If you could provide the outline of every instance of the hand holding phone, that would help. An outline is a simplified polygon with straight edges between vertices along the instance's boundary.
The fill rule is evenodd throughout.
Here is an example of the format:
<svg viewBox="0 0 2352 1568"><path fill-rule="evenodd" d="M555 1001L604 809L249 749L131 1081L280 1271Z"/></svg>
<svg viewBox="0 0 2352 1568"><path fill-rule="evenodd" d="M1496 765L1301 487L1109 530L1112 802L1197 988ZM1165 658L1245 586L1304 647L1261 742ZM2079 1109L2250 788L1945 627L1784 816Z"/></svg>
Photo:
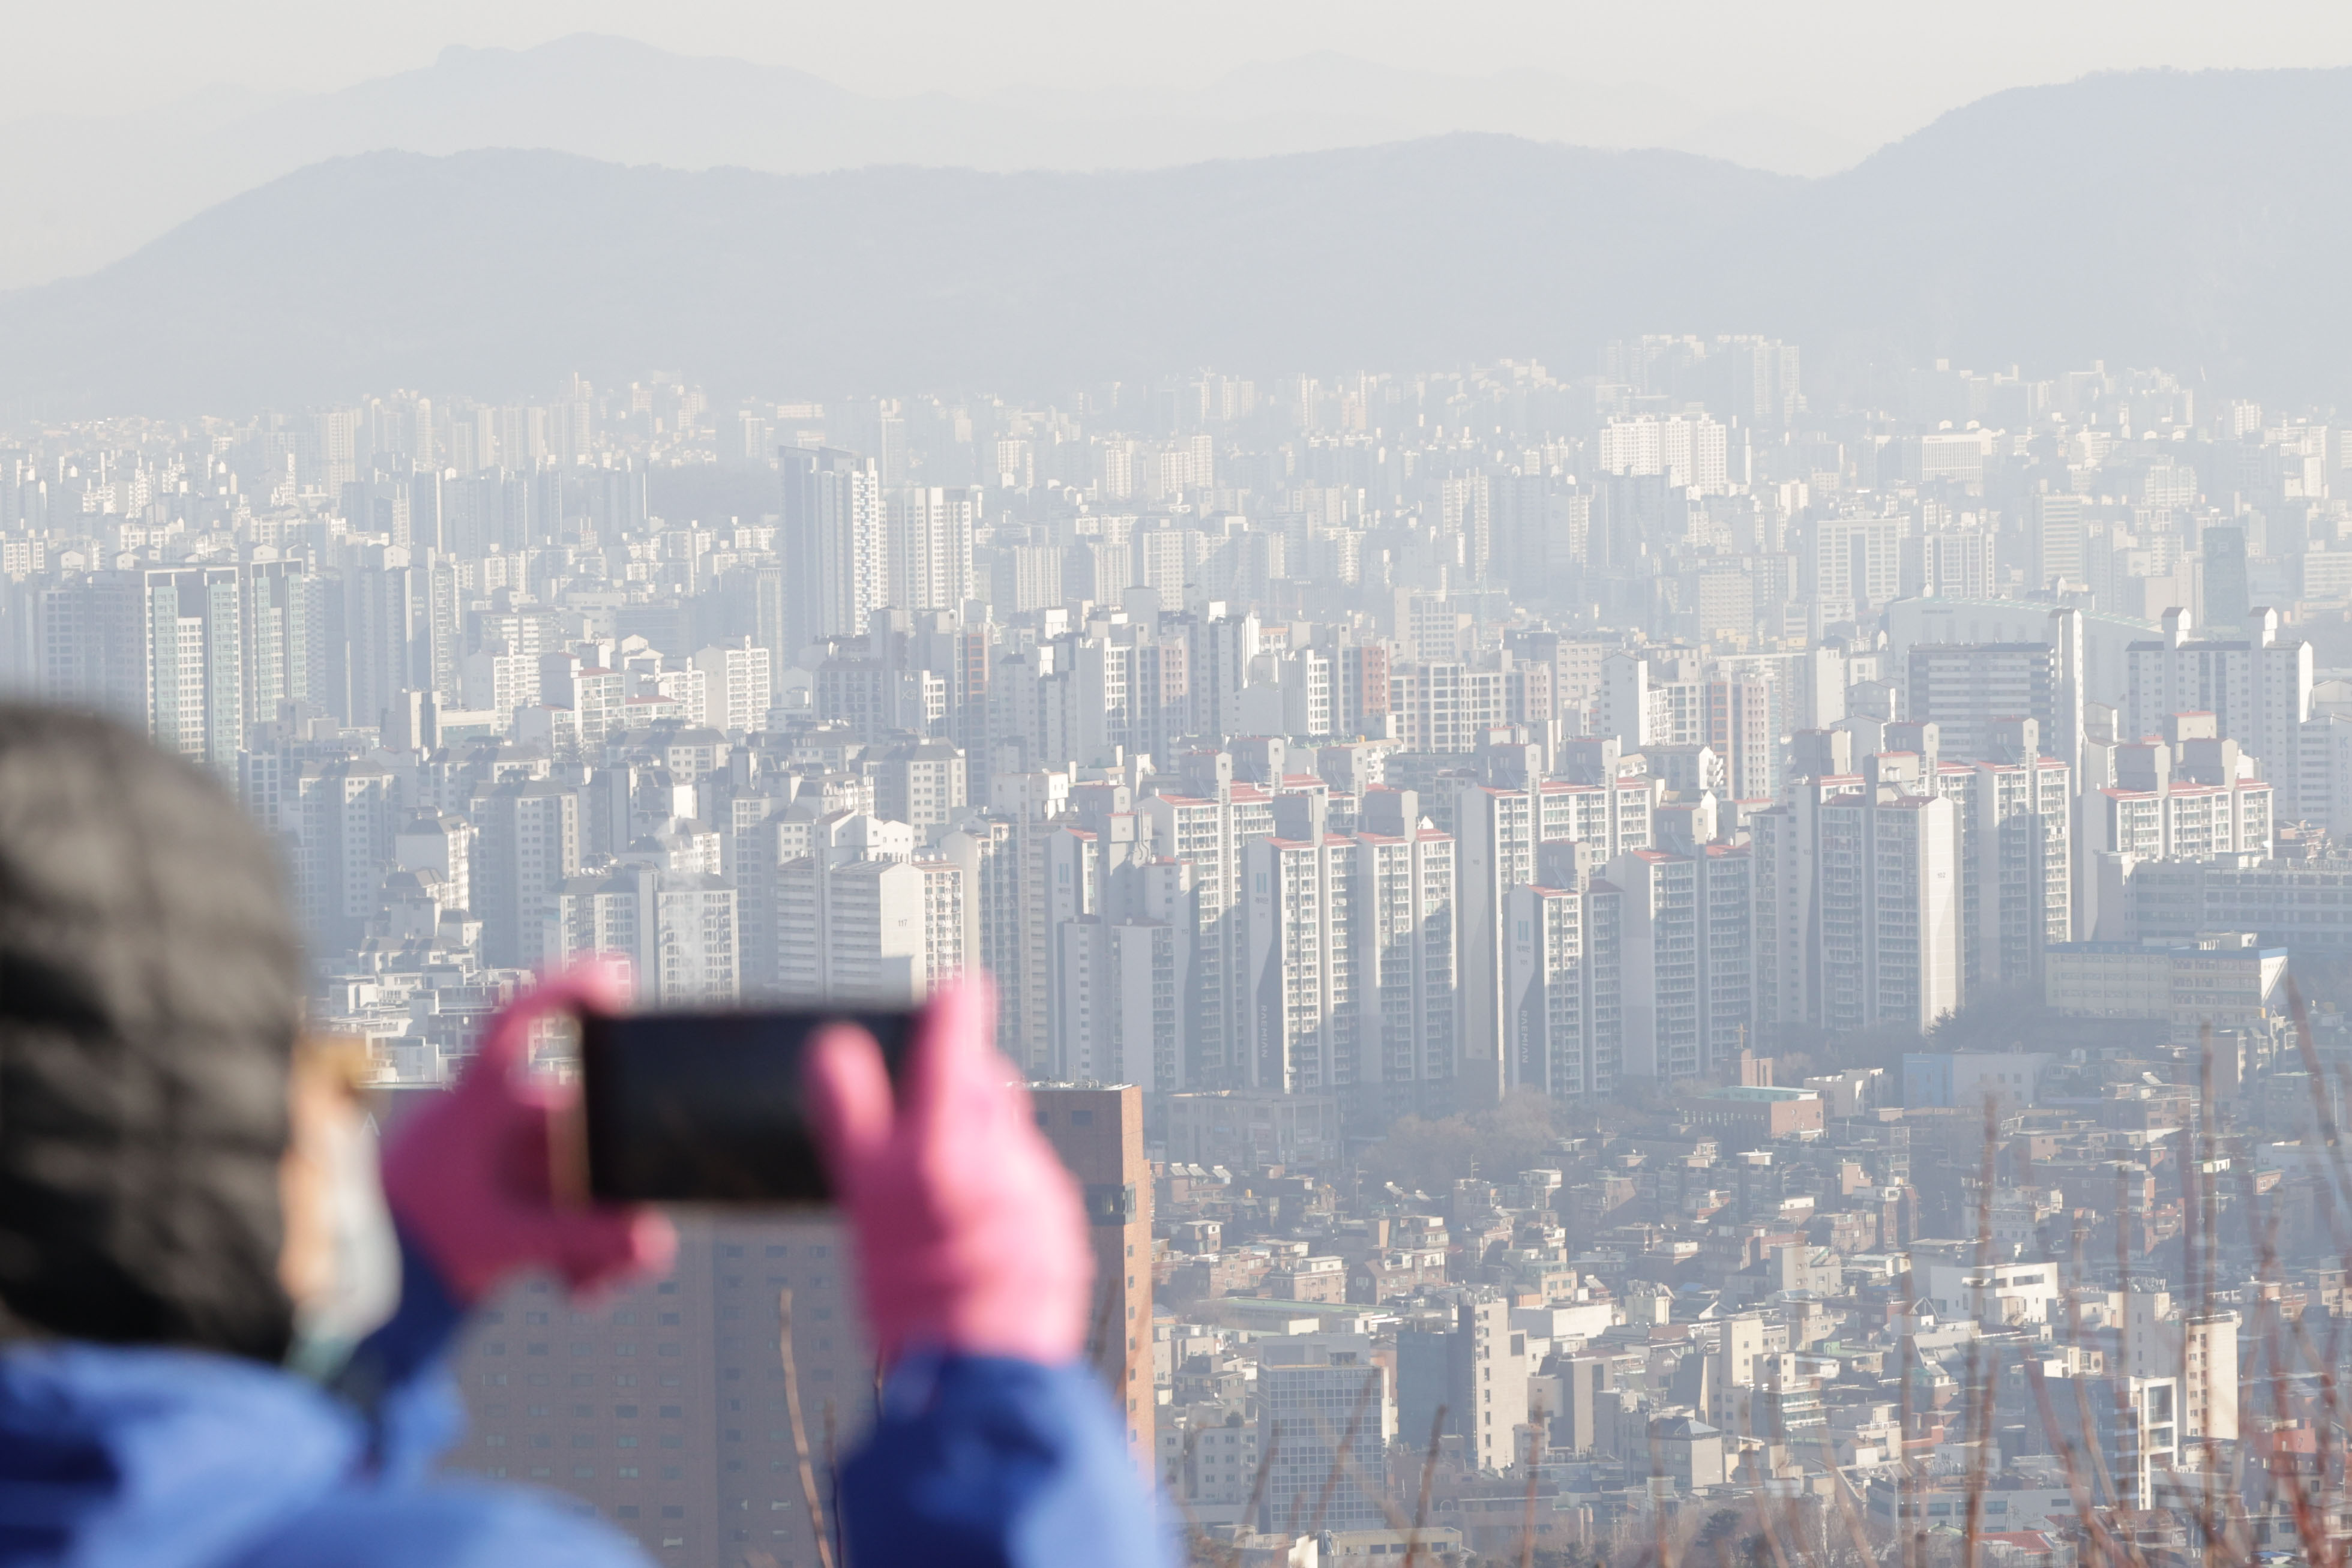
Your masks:
<svg viewBox="0 0 2352 1568"><path fill-rule="evenodd" d="M1093 1265L1078 1188L1037 1129L1026 1085L993 1044L993 988L981 976L950 981L919 1013L895 1088L882 1041L857 1025L834 1025L816 1036L807 1063L808 1106L825 1166L856 1229L864 1301L884 1362L921 1348L1060 1364L1078 1357L1086 1344Z"/></svg>
<svg viewBox="0 0 2352 1568"><path fill-rule="evenodd" d="M588 1009L611 1009L626 1000L627 981L608 966L590 963L548 977L500 1009L458 1082L415 1114L392 1139L381 1165L385 1197L404 1236L430 1260L457 1301L468 1305L482 1300L514 1272L536 1265L558 1270L575 1291L591 1291L633 1277L665 1272L675 1252L676 1235L666 1218L641 1207L587 1206L560 1200L551 1151L577 1098L573 1087L529 1079L524 1070L532 1030L542 1020Z"/></svg>

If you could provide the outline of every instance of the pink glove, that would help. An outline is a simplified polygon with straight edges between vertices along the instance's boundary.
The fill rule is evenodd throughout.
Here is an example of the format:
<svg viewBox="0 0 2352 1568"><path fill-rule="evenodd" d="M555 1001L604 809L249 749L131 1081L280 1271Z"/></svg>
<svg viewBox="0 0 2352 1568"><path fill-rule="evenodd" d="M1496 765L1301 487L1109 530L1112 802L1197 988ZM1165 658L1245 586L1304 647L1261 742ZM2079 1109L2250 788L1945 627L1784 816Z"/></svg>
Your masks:
<svg viewBox="0 0 2352 1568"><path fill-rule="evenodd" d="M478 1053L455 1086L415 1113L397 1134L383 1160L383 1188L393 1214L413 1243L425 1254L460 1304L477 1303L518 1270L540 1265L560 1273L576 1294L667 1270L676 1253L676 1231L653 1209L558 1206L551 1195L550 1124L555 1113L577 1098L577 1087L529 1081L523 1071L532 1027L542 1019L584 1008L616 1009L629 999L625 970L593 960L551 977L520 996L492 1019Z"/></svg>
<svg viewBox="0 0 2352 1568"><path fill-rule="evenodd" d="M881 1358L890 1364L909 1349L932 1348L1057 1364L1076 1358L1085 1347L1093 1264L1077 1187L1035 1126L1029 1095L1013 1065L992 1047L993 991L984 977L965 977L944 987L922 1010L898 1104L877 1046L866 1030L845 1025L827 1029L814 1040L805 1069L810 1113L827 1167L856 1235L864 1298Z"/></svg>

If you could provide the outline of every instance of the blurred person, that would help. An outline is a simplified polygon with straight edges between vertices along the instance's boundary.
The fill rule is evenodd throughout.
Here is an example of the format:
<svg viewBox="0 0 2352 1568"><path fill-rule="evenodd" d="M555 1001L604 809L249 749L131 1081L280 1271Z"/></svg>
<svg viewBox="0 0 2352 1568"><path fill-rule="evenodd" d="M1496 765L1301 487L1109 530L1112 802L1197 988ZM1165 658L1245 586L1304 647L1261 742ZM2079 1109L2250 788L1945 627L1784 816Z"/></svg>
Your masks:
<svg viewBox="0 0 2352 1568"><path fill-rule="evenodd" d="M522 1568L642 1564L635 1544L550 1493L433 1475L460 1421L444 1357L468 1311L521 1271L545 1269L588 1294L666 1269L675 1233L652 1211L566 1207L551 1198L547 1139L569 1092L527 1076L532 1028L550 1015L623 1004L625 981L593 965L536 988L499 1016L458 1083L413 1115L378 1168L351 1060L299 1042L303 985L297 936L268 843L211 778L107 720L0 704L0 1564L180 1568ZM1088 1265L1076 1196L1024 1113L1025 1097L988 1042L984 988L950 989L927 1012L898 1106L867 1037L837 1029L819 1042L809 1072L823 1143L860 1245L864 1283L889 1377L876 1433L844 1469L844 1528L860 1563L1145 1564L1159 1548L1106 1399L1078 1366Z"/></svg>

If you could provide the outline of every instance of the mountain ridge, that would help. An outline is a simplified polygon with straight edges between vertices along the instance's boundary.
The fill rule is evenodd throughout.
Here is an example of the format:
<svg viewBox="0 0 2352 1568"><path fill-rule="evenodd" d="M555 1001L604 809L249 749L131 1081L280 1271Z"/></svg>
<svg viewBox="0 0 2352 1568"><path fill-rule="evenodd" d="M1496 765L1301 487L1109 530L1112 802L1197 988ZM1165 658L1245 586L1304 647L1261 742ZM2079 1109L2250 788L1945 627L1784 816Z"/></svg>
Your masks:
<svg viewBox="0 0 2352 1568"><path fill-rule="evenodd" d="M1477 209L1485 180L1574 177L1585 202L1606 201L1662 231L1697 232L1678 204L1696 188L1737 203L1786 181L1678 154L1546 148L1505 138L1469 135L1280 159L1232 161L1130 174L988 173L897 166L798 176L625 168L550 152L374 153L324 163L222 204L97 275L0 297L0 395L97 399L141 392L171 406L337 396L345 385L421 382L520 391L555 361L610 377L679 361L720 383L749 384L775 367L797 366L811 384L886 387L912 374L976 386L1145 373L1162 360L1346 353L1367 311L1423 320L1399 346L1438 354L1460 336L1507 352L1517 328L1491 307L1527 295L1535 247L1595 286L1613 281L1614 257L1549 204L1496 218ZM1432 314L1419 301L1447 293L1459 274L1451 248L1395 244L1360 251L1357 224L1400 231L1419 216L1510 233L1486 270L1514 281ZM1195 259L1245 248L1255 260L1286 256L1283 288ZM910 212L959 246L938 269L898 239ZM428 219L481 244L455 250L422 226ZM1139 299L1166 311L1158 324L1138 318ZM682 257L695 257L693 287L680 287Z"/></svg>
<svg viewBox="0 0 2352 1568"><path fill-rule="evenodd" d="M1210 159L1372 145L1459 129L1610 147L1688 141L1706 154L1815 170L1851 162L1867 149L1770 113L1727 131L1723 114L1637 82L1580 82L1521 67L1479 78L1375 65L1334 52L1243 67L1197 89L1004 90L971 99L935 91L896 97L855 91L798 68L675 52L613 36L582 32L523 49L450 47L430 63L320 94L253 95L221 89L119 117L40 117L0 125L0 287L80 275L115 259L206 206L327 158L378 150L444 153L490 148L560 150L610 162L693 169L736 165L789 174L894 162L993 170L1169 167Z"/></svg>
<svg viewBox="0 0 2352 1568"><path fill-rule="evenodd" d="M2254 396L2352 398L2352 305L2334 279L2352 234L2343 174L2352 146L2352 69L2294 72L2113 73L2058 88L2017 89L1957 110L1842 173L1807 182L1672 152L1601 152L1477 133L1139 172L995 173L896 165L806 175L630 168L550 152L370 153L312 166L222 204L91 277L0 296L0 395L16 406L242 407L334 398L400 383L517 395L577 369L599 380L675 367L724 389L814 393L958 387L1054 395L1082 382L1213 364L1244 372L1431 368L1507 356L1578 368L1598 341L1639 331L1762 331L1805 346L1812 384L1868 384L1932 357L2048 374L2094 360L2166 366Z"/></svg>

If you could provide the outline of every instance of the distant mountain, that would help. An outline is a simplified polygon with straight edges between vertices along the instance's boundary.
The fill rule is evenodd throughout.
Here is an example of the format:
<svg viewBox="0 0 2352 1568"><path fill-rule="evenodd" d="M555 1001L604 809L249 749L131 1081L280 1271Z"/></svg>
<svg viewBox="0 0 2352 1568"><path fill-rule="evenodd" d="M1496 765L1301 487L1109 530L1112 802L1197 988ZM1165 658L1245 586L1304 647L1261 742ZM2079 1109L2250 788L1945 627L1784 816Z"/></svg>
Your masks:
<svg viewBox="0 0 2352 1568"><path fill-rule="evenodd" d="M1764 319L1821 350L1950 357L1985 370L2020 361L2045 373L2104 358L2111 364L2159 364L2237 393L2352 400L2352 295L2343 285L2344 258L2352 253L2352 69L2107 73L2063 86L2007 90L1953 111L1840 175L1807 183L1721 276L1714 321Z"/></svg>
<svg viewBox="0 0 2352 1568"><path fill-rule="evenodd" d="M726 389L817 392L963 385L1059 394L1082 381L1210 364L1249 371L1438 366L1508 354L1576 368L1603 338L1637 331L1768 331L1805 344L1813 385L1944 355L1978 368L2162 363L2232 392L2352 399L2352 298L2340 283L2352 137L2352 71L2117 75L1999 95L1950 115L1838 176L1806 182L1671 152L1604 152L1479 134L1143 172L1010 174L890 167L801 176L623 167L551 152L371 153L312 166L222 204L94 276L0 297L0 398L18 406L184 410L295 404L404 383L499 393L542 390L573 369L601 380L672 367Z"/></svg>
<svg viewBox="0 0 2352 1568"><path fill-rule="evenodd" d="M119 258L180 221L239 193L326 158L391 150L442 154L478 149L546 149L620 163L796 173L895 163L990 170L1145 168L1381 143L1453 131L1487 131L1607 148L1650 146L1696 151L1768 170L1813 174L1853 163L1867 148L1759 110L1729 116L1638 81L1578 82L1525 68L1477 78L1379 66L1332 53L1247 67L1196 90L1024 89L972 99L938 94L892 98L855 93L800 70L676 54L620 38L583 34L524 50L448 48L431 65L321 95L266 99L222 91L118 118L45 117L0 124L1 288L82 273Z"/></svg>
<svg viewBox="0 0 2352 1568"><path fill-rule="evenodd" d="M1797 182L1675 153L1606 153L1468 135L1365 149L1119 174L1007 174L894 168L803 176L628 168L547 152L378 153L325 162L222 204L96 276L0 296L0 400L173 409L308 401L393 383L520 392L576 368L599 380L673 367L722 386L899 390L919 383L1066 391L1076 378L1130 376L1192 363L1366 368L1516 352L1571 338L1596 309L1642 292L1637 267L1658 255L1700 255L1723 214L1795 190Z"/></svg>

